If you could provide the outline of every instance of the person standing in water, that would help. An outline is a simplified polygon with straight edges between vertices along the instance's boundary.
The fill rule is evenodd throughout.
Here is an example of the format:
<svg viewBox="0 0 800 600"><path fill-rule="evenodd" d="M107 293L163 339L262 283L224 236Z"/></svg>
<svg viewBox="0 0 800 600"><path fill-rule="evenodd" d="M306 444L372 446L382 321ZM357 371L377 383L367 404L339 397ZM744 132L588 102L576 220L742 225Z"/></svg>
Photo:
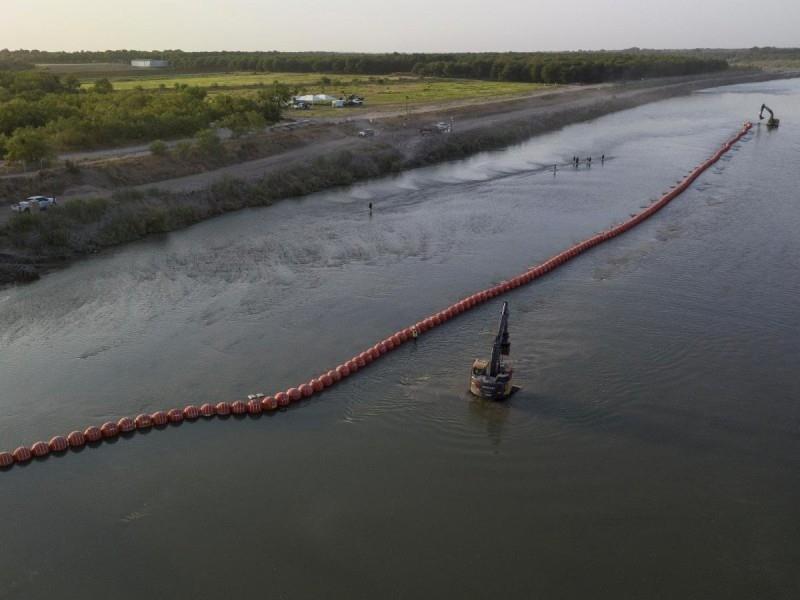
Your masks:
<svg viewBox="0 0 800 600"><path fill-rule="evenodd" d="M604 165L605 157L605 156L603 153L601 156L601 165Z"/></svg>
<svg viewBox="0 0 800 600"><path fill-rule="evenodd" d="M372 216L373 210L373 203L371 202L369 202L369 215Z"/></svg>

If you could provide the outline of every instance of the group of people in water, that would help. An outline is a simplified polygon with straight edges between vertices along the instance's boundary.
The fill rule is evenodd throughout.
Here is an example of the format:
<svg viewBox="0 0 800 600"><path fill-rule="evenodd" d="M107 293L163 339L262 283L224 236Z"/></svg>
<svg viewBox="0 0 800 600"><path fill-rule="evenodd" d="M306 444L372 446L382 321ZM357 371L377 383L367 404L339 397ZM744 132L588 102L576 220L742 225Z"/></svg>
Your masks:
<svg viewBox="0 0 800 600"><path fill-rule="evenodd" d="M590 156L582 160L579 156L576 155L572 157L572 166L578 169L582 161L587 165L585 166L591 167L592 163L592 157ZM558 168L558 164L553 164L553 171L554 177L557 172ZM601 165L604 165L605 160L605 156L603 153L600 158Z"/></svg>
<svg viewBox="0 0 800 600"><path fill-rule="evenodd" d="M577 168L580 166L581 160L580 156L573 156L572 162L574 167ZM587 166L591 167L592 163L592 158L593 157L589 156L583 160ZM601 156L601 166L605 161L605 156L603 153Z"/></svg>

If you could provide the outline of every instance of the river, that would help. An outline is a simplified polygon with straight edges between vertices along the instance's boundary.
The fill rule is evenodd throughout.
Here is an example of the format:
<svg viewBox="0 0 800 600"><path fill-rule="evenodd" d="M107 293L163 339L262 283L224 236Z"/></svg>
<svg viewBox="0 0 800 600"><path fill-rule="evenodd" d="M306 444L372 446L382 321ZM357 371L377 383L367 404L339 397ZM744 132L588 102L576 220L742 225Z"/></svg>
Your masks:
<svg viewBox="0 0 800 600"><path fill-rule="evenodd" d="M688 190L651 220L541 279L458 317L325 393L275 414L188 423L0 471L0 599L105 598L795 598L800 596L800 229L800 79L715 88L573 125L506 150L222 217L93 257L27 286L0 291L0 450L141 412L283 390L334 366L383 337L479 289L497 282L636 212L711 154L766 102L783 121L773 132L760 125ZM511 304L511 356L520 391L504 404L480 402L466 393L472 358L488 355L503 298ZM550 168L576 155L593 157L593 166Z"/></svg>

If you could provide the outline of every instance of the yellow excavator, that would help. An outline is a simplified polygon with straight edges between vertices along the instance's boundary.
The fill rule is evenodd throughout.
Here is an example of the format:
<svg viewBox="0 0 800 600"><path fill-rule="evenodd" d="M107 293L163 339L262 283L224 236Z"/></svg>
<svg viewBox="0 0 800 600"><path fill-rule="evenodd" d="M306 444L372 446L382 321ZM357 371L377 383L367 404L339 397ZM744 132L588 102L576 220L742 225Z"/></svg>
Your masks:
<svg viewBox="0 0 800 600"><path fill-rule="evenodd" d="M764 104L762 104L759 116L759 120L764 120L764 113L765 109L769 114L769 117L766 124L767 128L777 128L779 125L779 119L775 118L772 110Z"/></svg>
<svg viewBox="0 0 800 600"><path fill-rule="evenodd" d="M496 335L490 360L477 359L473 362L470 381L470 391L473 395L490 400L504 400L520 388L511 385L513 370L509 362L502 358L510 354L510 344L508 328L508 320L509 316L508 303L504 301L502 309L498 333Z"/></svg>

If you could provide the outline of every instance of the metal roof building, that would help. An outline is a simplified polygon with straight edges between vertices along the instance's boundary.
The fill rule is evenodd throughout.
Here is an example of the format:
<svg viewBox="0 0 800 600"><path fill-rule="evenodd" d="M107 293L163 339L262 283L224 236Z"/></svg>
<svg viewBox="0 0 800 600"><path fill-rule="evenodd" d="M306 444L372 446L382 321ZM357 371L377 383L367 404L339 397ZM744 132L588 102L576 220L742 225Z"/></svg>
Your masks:
<svg viewBox="0 0 800 600"><path fill-rule="evenodd" d="M167 60L153 59L135 59L131 60L131 67L148 68L164 68L169 66L169 62Z"/></svg>

